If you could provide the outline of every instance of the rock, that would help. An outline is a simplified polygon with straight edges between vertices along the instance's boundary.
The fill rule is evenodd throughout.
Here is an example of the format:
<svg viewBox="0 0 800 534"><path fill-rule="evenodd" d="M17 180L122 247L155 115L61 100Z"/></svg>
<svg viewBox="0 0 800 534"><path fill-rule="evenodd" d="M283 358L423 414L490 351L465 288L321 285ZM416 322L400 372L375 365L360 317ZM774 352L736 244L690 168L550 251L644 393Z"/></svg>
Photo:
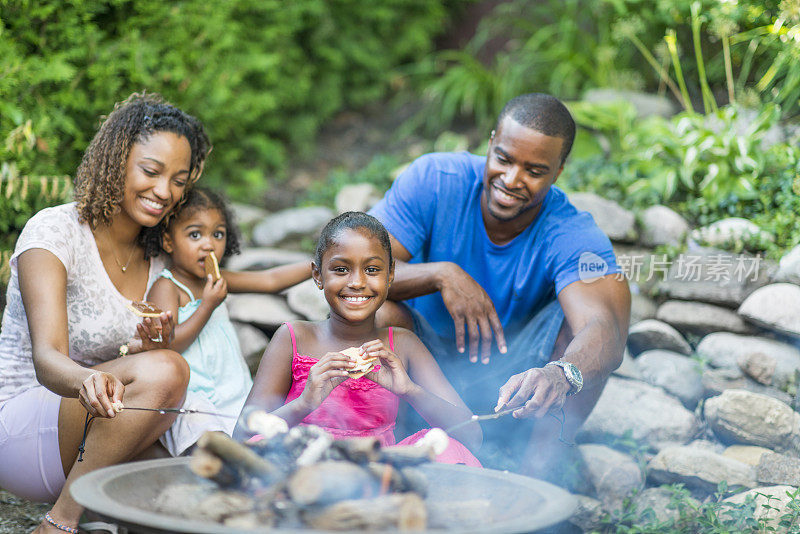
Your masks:
<svg viewBox="0 0 800 534"><path fill-rule="evenodd" d="M615 242L612 246L620 271L627 279L631 287L632 294L653 295L656 288L666 274L667 268L658 270L658 262L662 260L660 255L654 255L652 249ZM634 316L633 307L636 301L632 298L632 319ZM651 316L642 318L652 318L656 315L654 309Z"/></svg>
<svg viewBox="0 0 800 534"><path fill-rule="evenodd" d="M747 488L754 488L756 484L754 467L711 451L704 450L700 448L682 446L684 447L668 447L660 451L648 464L648 478L659 484L683 483L688 487L702 490L710 493L716 490L719 482L726 481L729 487L741 486Z"/></svg>
<svg viewBox="0 0 800 534"><path fill-rule="evenodd" d="M732 310L715 305L698 302L672 300L663 303L657 310L656 318L671 325L683 333L699 335L703 336L713 332L726 331L743 334L752 332L751 328Z"/></svg>
<svg viewBox="0 0 800 534"><path fill-rule="evenodd" d="M742 374L742 371L738 369L707 369L703 371L702 379L705 398L721 395L724 391L734 389L743 390L767 396L786 404L792 403L792 396L785 392L768 386L763 385Z"/></svg>
<svg viewBox="0 0 800 534"><path fill-rule="evenodd" d="M702 248L681 254L668 265L665 280L657 286L660 292L674 299L706 302L731 307L738 307L750 293L756 289L769 283L775 268L773 264L757 256L730 253L713 249Z"/></svg>
<svg viewBox="0 0 800 534"><path fill-rule="evenodd" d="M330 311L328 304L324 297L323 292L318 288L313 280L309 279L291 288L287 292L287 302L290 309L295 312L312 321L318 321L326 319Z"/></svg>
<svg viewBox="0 0 800 534"><path fill-rule="evenodd" d="M796 487L786 486L763 486L746 491L725 499L725 502L729 502L736 505L740 505L744 503L750 498L755 498L756 508L753 515L753 519L766 522L764 526L772 529L777 532L786 532L780 524L781 517L787 514L798 513L792 510L788 505L792 500L786 493L792 494L796 491ZM760 528L759 531L767 531Z"/></svg>
<svg viewBox="0 0 800 534"><path fill-rule="evenodd" d="M666 206L656 205L648 208L638 215L641 229L640 241L642 245L653 247L662 245L679 246L683 241L690 229L688 222L679 214Z"/></svg>
<svg viewBox="0 0 800 534"><path fill-rule="evenodd" d="M225 268L234 271L263 270L282 265L304 261L311 262L311 255L306 253L275 248L261 247L244 248L240 254L226 258L223 262Z"/></svg>
<svg viewBox="0 0 800 534"><path fill-rule="evenodd" d="M692 351L690 345L677 330L668 324L657 320L650 319L639 322L630 327L627 342L627 347L631 351L632 355L637 356L644 351L656 349L661 349L680 353L688 356Z"/></svg>
<svg viewBox="0 0 800 534"><path fill-rule="evenodd" d="M636 240L637 236L635 225L635 218L633 214L613 201L607 200L593 193L577 192L569 195L569 200L577 209L589 212L599 227L610 239L615 241L632 242Z"/></svg>
<svg viewBox="0 0 800 534"><path fill-rule="evenodd" d="M704 409L705 418L709 426L722 442L736 444L747 444L765 447L781 452L788 451L800 453L800 415L788 405L768 396L741 390L726 390L721 395L709 399L705 402Z"/></svg>
<svg viewBox="0 0 800 534"><path fill-rule="evenodd" d="M764 484L800 486L800 458L794 457L784 454L779 454L770 452L761 456L760 462L758 463L756 473L758 482Z"/></svg>
<svg viewBox="0 0 800 534"><path fill-rule="evenodd" d="M685 445L688 447L693 447L713 452L720 454L723 454L726 448L726 446L713 439L696 439Z"/></svg>
<svg viewBox="0 0 800 534"><path fill-rule="evenodd" d="M623 379L611 376L594 409L579 431L578 439L583 442L602 442L607 439L624 438L628 432L631 438L657 448L676 443L686 443L699 433L699 423L692 412L688 411L677 399L666 394L662 389L637 381Z"/></svg>
<svg viewBox="0 0 800 534"><path fill-rule="evenodd" d="M257 369L264 351L269 341L269 337L259 329L249 324L237 322L233 322L242 353L251 375L255 375Z"/></svg>
<svg viewBox="0 0 800 534"><path fill-rule="evenodd" d="M261 208L241 203L233 202L229 204L229 205L234 217L235 223L241 227L246 228L251 226L269 215L267 211Z"/></svg>
<svg viewBox="0 0 800 534"><path fill-rule="evenodd" d="M750 353L739 356L737 362L743 373L759 383L771 386L777 365L776 359L771 356L761 353Z"/></svg>
<svg viewBox="0 0 800 534"><path fill-rule="evenodd" d="M793 381L795 370L800 369L800 350L789 344L763 337L753 336L745 336L722 332L710 334L702 339L696 349L698 355L708 360L710 365L714 367L740 370L739 362L747 359L753 354L765 354L775 360L775 369L772 375L772 385L782 388Z"/></svg>
<svg viewBox="0 0 800 534"><path fill-rule="evenodd" d="M761 230L756 224L745 218L732 217L719 220L707 226L694 230L691 234L691 238L695 241L713 247L731 247L740 248L753 240L774 242L774 236L768 232Z"/></svg>
<svg viewBox="0 0 800 534"><path fill-rule="evenodd" d="M763 447L747 445L731 445L724 450L723 455L755 467L758 466L762 456L766 453L770 453L774 452L770 449Z"/></svg>
<svg viewBox="0 0 800 534"><path fill-rule="evenodd" d="M583 460L582 470L584 476L594 488L594 496L601 500L605 509L611 510L621 507L623 499L635 490L641 490L644 486L644 478L638 464L631 456L602 445L592 444L579 445L579 452Z"/></svg>
<svg viewBox="0 0 800 534"><path fill-rule="evenodd" d="M601 520L604 514L601 502L594 498L578 494L577 496L577 507L573 514L567 521L577 527L583 532L589 532L597 530L601 527Z"/></svg>
<svg viewBox="0 0 800 534"><path fill-rule="evenodd" d="M630 324L635 324L648 319L652 319L655 317L657 306L653 300L643 295L636 293L631 293L631 313Z"/></svg>
<svg viewBox="0 0 800 534"><path fill-rule="evenodd" d="M800 338L800 286L787 283L778 283L763 287L753 292L740 306L738 312L750 322L780 333Z"/></svg>
<svg viewBox="0 0 800 534"><path fill-rule="evenodd" d="M640 354L636 361L638 367L644 380L651 385L659 387L677 398L689 409L693 409L703 397L704 389L702 381L702 366L696 361L682 354L664 350L650 350Z"/></svg>
<svg viewBox="0 0 800 534"><path fill-rule="evenodd" d="M314 236L335 214L329 208L321 206L313 206L309 207L293 208L275 213L264 219L255 226L252 238L254 243L259 246L274 246L289 239L294 239L306 236Z"/></svg>
<svg viewBox="0 0 800 534"><path fill-rule="evenodd" d="M629 378L637 380L641 380L641 373L633 358L627 348L623 351L623 358L621 364L617 369L613 371L614 375L625 378Z"/></svg>
<svg viewBox="0 0 800 534"><path fill-rule="evenodd" d="M643 118L654 115L669 118L677 113L678 109L674 103L669 99L663 96L635 91L614 89L610 88L595 88L585 91L583 97L583 101L593 103L602 103L620 101L631 103L635 109L638 118Z"/></svg>
<svg viewBox="0 0 800 534"><path fill-rule="evenodd" d="M349 184L342 187L335 197L335 204L336 210L339 214L350 211L365 212L372 208L383 196L383 192L379 191L375 185L368 183L359 183L357 184Z"/></svg>
<svg viewBox="0 0 800 534"><path fill-rule="evenodd" d="M680 515L680 511L670 506L676 491L668 487L664 486L648 487L632 498L632 503L640 518L647 513L648 509L653 511L654 519L659 522L664 522L678 519ZM699 507L700 502L689 496L685 496L684 499L687 504Z"/></svg>
<svg viewBox="0 0 800 534"><path fill-rule="evenodd" d="M284 299L278 296L266 294L230 294L226 299L231 320L248 323L274 331L284 322L299 320L299 316L290 310Z"/></svg>
<svg viewBox="0 0 800 534"><path fill-rule="evenodd" d="M785 282L797 284L800 284L800 245L793 248L780 259L778 270L775 275L775 282Z"/></svg>

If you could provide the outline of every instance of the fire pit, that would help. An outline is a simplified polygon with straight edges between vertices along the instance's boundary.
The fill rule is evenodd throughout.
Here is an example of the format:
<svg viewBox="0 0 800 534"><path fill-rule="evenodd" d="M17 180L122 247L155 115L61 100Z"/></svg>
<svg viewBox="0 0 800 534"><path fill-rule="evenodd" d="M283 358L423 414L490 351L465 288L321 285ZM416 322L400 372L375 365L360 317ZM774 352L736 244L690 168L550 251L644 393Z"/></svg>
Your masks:
<svg viewBox="0 0 800 534"><path fill-rule="evenodd" d="M160 491L169 484L190 483L212 484L189 471L189 458L174 458L119 465L98 470L80 478L71 487L72 495L79 503L107 520L115 522L136 533L165 533L174 532L189 533L294 532L322 532L308 529L273 529L245 530L207 521L200 521L154 512ZM570 517L576 506L576 498L559 487L539 480L505 472L454 465L432 463L419 467L429 478L428 502L466 501L472 499L489 500L489 513L482 517L482 523L472 525L471 530L456 526L458 532L503 533L521 533L535 531L558 523Z"/></svg>

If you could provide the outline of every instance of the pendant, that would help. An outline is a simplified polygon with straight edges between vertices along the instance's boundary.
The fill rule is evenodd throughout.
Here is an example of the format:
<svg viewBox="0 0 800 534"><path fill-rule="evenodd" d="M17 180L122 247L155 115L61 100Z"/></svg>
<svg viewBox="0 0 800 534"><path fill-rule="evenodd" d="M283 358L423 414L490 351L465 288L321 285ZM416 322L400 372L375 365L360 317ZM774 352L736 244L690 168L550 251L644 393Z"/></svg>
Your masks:
<svg viewBox="0 0 800 534"><path fill-rule="evenodd" d="M124 274L127 268L127 266L121 266L121 269Z"/></svg>

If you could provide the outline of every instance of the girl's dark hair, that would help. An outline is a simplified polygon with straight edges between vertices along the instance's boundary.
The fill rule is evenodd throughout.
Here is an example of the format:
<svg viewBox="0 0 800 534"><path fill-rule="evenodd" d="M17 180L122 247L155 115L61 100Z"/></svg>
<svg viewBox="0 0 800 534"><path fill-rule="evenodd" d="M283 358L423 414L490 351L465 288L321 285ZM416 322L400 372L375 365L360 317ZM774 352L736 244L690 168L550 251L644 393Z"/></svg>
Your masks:
<svg viewBox="0 0 800 534"><path fill-rule="evenodd" d="M330 220L322 230L316 248L314 260L315 264L320 268L322 261L322 257L343 230L350 229L359 231L364 230L379 240L389 259L389 265L393 264L390 239L388 232L379 220L372 216L362 212L354 212L350 211L342 214Z"/></svg>
<svg viewBox="0 0 800 534"><path fill-rule="evenodd" d="M134 93L124 101L116 104L114 109L104 120L85 152L74 179L75 185L74 193L80 220L89 224L94 229L100 224L110 224L112 218L119 210L124 194L127 161L132 145L146 140L155 132L169 132L185 137L191 147L190 175L186 190L196 181L202 170L206 158L211 149L211 144L201 124L198 120L165 101L157 94Z"/></svg>
<svg viewBox="0 0 800 534"><path fill-rule="evenodd" d="M203 187L194 187L184 195L184 201L180 207L168 221L163 221L157 226L142 233L143 243L145 250L145 257L150 257L158 255L163 251L162 244L163 235L176 221L184 220L200 210L207 210L214 209L219 211L222 215L227 228L227 237L224 255L226 257L240 253L240 234L232 212L228 206L226 201L221 195Z"/></svg>

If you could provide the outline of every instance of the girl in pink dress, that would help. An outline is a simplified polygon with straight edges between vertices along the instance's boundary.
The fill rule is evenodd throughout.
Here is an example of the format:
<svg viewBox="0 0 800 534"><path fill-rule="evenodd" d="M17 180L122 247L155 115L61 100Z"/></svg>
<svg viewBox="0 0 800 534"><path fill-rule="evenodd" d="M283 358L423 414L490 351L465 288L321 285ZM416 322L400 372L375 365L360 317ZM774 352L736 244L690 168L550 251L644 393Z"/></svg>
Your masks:
<svg viewBox="0 0 800 534"><path fill-rule="evenodd" d="M377 219L361 212L349 212L332 219L322 231L312 265L312 276L330 305L330 316L326 321L286 323L278 329L264 354L245 406L265 409L285 419L289 425L312 424L322 427L335 437L376 436L383 445L395 445L394 427L400 400L408 402L431 426L446 428L470 418L472 413L449 383L424 345L412 332L402 328L377 328L375 318L376 312L385 301L394 275L394 267L388 233ZM480 446L482 436L478 423L461 426L446 450L437 457L437 461L481 466L469 450ZM380 364L360 378L350 378L348 371L356 365L355 359L339 352L355 346L363 358L377 358ZM424 430L402 440L399 444L412 444L428 431Z"/></svg>

